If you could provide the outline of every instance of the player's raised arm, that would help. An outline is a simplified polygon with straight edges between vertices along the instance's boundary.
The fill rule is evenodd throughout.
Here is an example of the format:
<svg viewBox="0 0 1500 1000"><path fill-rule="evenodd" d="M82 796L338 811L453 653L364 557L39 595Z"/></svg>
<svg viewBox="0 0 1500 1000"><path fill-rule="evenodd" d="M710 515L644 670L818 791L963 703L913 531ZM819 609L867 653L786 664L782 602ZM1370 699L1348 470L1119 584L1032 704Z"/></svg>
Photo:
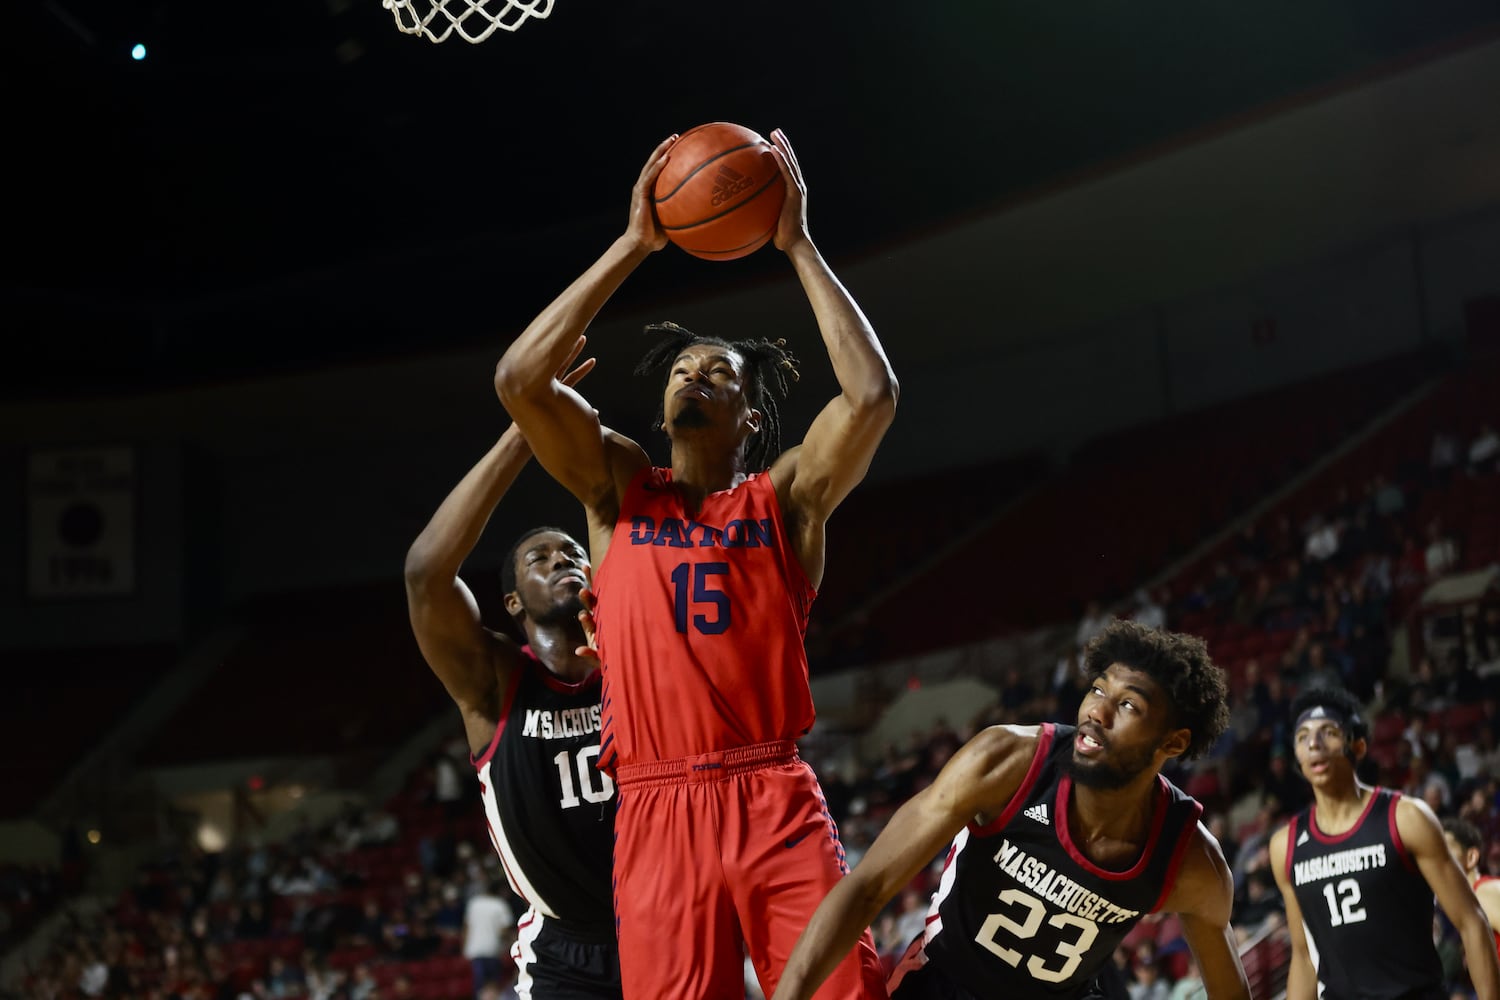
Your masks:
<svg viewBox="0 0 1500 1000"><path fill-rule="evenodd" d="M814 312L841 391L814 420L800 448L788 453L772 472L778 477L777 492L790 501L794 515L821 524L862 478L893 419L899 394L898 382L871 325L815 247L807 231L806 188L795 154L779 128L771 136L786 183L786 198L774 241L791 261ZM821 545L817 557L821 571Z"/></svg>
<svg viewBox="0 0 1500 1000"><path fill-rule="evenodd" d="M479 754L491 741L498 721L502 696L519 661L520 652L511 640L484 627L476 600L459 575L462 564L474 550L494 510L531 457L531 447L514 424L450 492L408 550L404 570L409 617L420 651L461 711L472 751ZM560 367L560 383L572 387L593 368L592 357L572 368L584 345L584 338L577 337Z"/></svg>
<svg viewBox="0 0 1500 1000"><path fill-rule="evenodd" d="M585 400L555 376L574 343L625 279L645 258L665 245L667 238L657 222L652 205L652 187L677 136L672 136L657 146L643 168L633 188L629 222L625 233L613 242L603 255L535 318L502 356L496 367L495 386L501 400L526 437L542 466L592 511L602 496L614 497L613 445L600 426L597 414Z"/></svg>
<svg viewBox="0 0 1500 1000"><path fill-rule="evenodd" d="M1460 934L1471 981L1479 1000L1497 1000L1500 996L1500 968L1492 929L1464 873L1449 853L1438 821L1425 802L1404 796L1395 803L1397 829L1402 843L1411 855L1443 910Z"/></svg>
<svg viewBox="0 0 1500 1000"><path fill-rule="evenodd" d="M830 891L799 938L775 990L773 1000L805 1000L813 995L887 903L950 842L967 823L986 811L1000 812L1019 787L1036 749L1035 734L999 726L982 731L955 754L930 786L915 795L897 810L858 865Z"/></svg>
<svg viewBox="0 0 1500 1000"><path fill-rule="evenodd" d="M1249 1000L1251 995L1247 978L1240 960L1231 921L1233 905L1233 879L1218 843L1200 823L1186 851L1177 882L1162 909L1178 913L1183 926L1184 936L1197 962L1208 997L1212 1000Z"/></svg>

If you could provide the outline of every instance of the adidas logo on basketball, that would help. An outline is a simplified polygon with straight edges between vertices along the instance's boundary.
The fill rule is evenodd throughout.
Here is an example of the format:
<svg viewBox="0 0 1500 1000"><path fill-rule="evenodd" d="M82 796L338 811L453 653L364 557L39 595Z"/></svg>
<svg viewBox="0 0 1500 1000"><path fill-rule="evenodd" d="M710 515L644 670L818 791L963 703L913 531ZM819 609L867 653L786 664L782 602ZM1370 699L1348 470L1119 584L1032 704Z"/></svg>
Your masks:
<svg viewBox="0 0 1500 1000"><path fill-rule="evenodd" d="M747 189L752 185L751 179L726 165L720 167L714 179L712 191L711 204L715 206L722 204Z"/></svg>
<svg viewBox="0 0 1500 1000"><path fill-rule="evenodd" d="M1048 806L1044 803L1040 803L1025 810L1023 815L1031 819L1044 825L1050 825L1050 821L1048 817Z"/></svg>

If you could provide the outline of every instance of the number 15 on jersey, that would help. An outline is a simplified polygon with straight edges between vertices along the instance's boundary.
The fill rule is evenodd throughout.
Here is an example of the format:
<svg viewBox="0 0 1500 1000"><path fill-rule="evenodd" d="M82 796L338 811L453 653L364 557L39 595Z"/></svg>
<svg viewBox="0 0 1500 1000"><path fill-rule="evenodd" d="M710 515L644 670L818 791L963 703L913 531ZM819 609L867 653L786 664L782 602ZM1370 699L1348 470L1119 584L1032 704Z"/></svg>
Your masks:
<svg viewBox="0 0 1500 1000"><path fill-rule="evenodd" d="M686 634L690 626L703 635L718 635L727 632L732 622L730 599L722 586L729 573L729 564L725 562L683 563L678 565L669 576L674 586L673 606L676 632Z"/></svg>

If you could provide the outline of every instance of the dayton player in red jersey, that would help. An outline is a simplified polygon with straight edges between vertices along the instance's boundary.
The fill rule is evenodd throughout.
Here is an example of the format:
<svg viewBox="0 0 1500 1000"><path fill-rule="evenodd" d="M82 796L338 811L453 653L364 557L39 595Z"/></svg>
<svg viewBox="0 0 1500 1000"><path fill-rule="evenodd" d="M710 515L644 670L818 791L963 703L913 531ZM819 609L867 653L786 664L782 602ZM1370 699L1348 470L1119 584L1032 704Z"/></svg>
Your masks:
<svg viewBox="0 0 1500 1000"><path fill-rule="evenodd" d="M623 280L666 240L652 209L651 190L676 138L659 144L636 181L627 231L519 336L497 366L496 389L545 468L586 505L596 577L598 641L605 681L601 762L618 780L615 907L626 996L659 999L740 996L744 950L748 950L766 995L773 992L793 944L820 900L846 871L837 835L812 772L797 756L795 742L814 722L803 641L808 611L823 572L825 522L863 476L894 415L898 386L873 330L807 235L803 178L786 137L772 135L788 194L773 242L789 257L811 305L842 392L815 419L801 445L778 455L777 397L796 370L781 344L763 340L728 344L665 325L666 343L646 363L670 362L661 420L673 446L671 468L653 468L642 447L602 426L594 409L554 376L576 339ZM868 937L834 973L820 998L884 996L879 960Z"/></svg>
<svg viewBox="0 0 1500 1000"><path fill-rule="evenodd" d="M1480 864L1484 851L1484 838L1478 827L1468 821L1454 817L1443 820L1444 840L1450 855L1463 871L1494 933L1497 946L1497 955L1500 955L1500 916L1500 878L1482 874Z"/></svg>

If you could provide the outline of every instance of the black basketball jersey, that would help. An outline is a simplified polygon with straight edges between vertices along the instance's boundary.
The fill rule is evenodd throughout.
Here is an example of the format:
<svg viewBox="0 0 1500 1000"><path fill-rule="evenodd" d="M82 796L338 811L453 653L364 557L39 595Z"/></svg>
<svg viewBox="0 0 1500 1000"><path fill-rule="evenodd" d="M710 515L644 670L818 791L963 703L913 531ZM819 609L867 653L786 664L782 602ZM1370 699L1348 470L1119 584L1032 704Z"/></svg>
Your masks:
<svg viewBox="0 0 1500 1000"><path fill-rule="evenodd" d="M1086 994L1117 946L1142 915L1158 909L1170 891L1202 810L1199 804L1162 777L1158 781L1151 832L1139 859L1124 871L1108 871L1094 864L1071 842L1067 820L1071 783L1063 764L1072 751L1076 727L1043 724L1035 756L1020 787L1002 814L983 827L972 822L955 838L929 912L924 944L927 960L974 997L1076 997Z"/></svg>
<svg viewBox="0 0 1500 1000"><path fill-rule="evenodd" d="M610 777L598 770L600 715L600 674L596 671L577 685L559 680L526 650L503 707L494 738L486 752L475 760L487 824L512 889L535 909L582 932L596 931L613 939L611 868L616 789Z"/></svg>
<svg viewBox="0 0 1500 1000"><path fill-rule="evenodd" d="M1317 829L1315 804L1297 815L1288 824L1285 869L1300 910L1312 960L1324 999L1443 997L1441 963L1433 945L1434 893L1403 846L1396 825L1396 805L1401 793L1375 787L1357 823L1346 833L1331 837Z"/></svg>

